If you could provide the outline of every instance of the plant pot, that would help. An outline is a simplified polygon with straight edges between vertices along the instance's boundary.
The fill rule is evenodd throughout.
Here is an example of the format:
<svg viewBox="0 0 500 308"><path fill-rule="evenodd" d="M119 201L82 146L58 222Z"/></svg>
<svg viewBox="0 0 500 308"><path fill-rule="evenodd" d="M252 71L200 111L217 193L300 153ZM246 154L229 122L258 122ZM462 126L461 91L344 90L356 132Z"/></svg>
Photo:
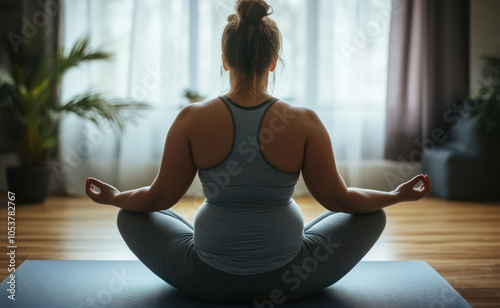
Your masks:
<svg viewBox="0 0 500 308"><path fill-rule="evenodd" d="M7 179L8 191L15 194L15 204L38 203L43 203L47 196L50 184L50 177L53 169L49 166L9 166L7 169Z"/></svg>

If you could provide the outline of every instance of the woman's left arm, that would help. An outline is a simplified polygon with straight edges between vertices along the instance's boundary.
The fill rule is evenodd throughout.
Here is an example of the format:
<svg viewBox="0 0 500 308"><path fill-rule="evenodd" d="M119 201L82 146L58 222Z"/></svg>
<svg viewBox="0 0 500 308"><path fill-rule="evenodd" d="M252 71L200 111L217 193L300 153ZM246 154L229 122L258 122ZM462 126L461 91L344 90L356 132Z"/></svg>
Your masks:
<svg viewBox="0 0 500 308"><path fill-rule="evenodd" d="M129 211L138 212L151 212L169 208L176 204L183 196L191 184L196 174L197 170L193 162L189 137L189 130L192 119L193 108L190 106L183 108L170 128L167 135L162 159L159 171L151 186L144 187L133 190L121 192L112 186L108 184L93 178L88 178L86 185L86 194L94 201L98 203L111 205L119 207ZM96 186L99 188L100 192L95 191Z"/></svg>

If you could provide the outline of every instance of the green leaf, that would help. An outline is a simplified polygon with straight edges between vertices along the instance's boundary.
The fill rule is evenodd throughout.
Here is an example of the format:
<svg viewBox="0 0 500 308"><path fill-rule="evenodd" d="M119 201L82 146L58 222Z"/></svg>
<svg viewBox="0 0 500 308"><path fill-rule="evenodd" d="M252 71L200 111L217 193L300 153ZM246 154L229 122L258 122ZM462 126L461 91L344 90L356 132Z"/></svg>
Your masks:
<svg viewBox="0 0 500 308"><path fill-rule="evenodd" d="M54 77L54 72L49 70L51 66L55 70L53 61L40 61L36 66L35 70L33 73L33 79L31 85L32 88L36 88L40 87L40 85L47 82L48 79L49 83L53 81Z"/></svg>
<svg viewBox="0 0 500 308"><path fill-rule="evenodd" d="M51 99L57 97L61 80L67 71L86 62L110 59L112 55L99 49L93 49L90 45L90 38L86 36L76 42L67 53L64 48L59 48L55 63L49 59L43 59L29 70L33 73L26 79L23 70L24 65L22 57L10 63L11 71L0 66L0 110L10 109L18 121L16 131L20 135L18 152L23 165L39 165L46 162L50 153L56 144L58 124L61 120L63 113L70 112L94 123L98 126L108 123L117 127L122 130L127 123L134 123L136 117L140 114L136 111L147 109L150 105L125 99L107 99L103 94L93 90L89 90L75 96L66 104L56 107L50 105Z"/></svg>
<svg viewBox="0 0 500 308"><path fill-rule="evenodd" d="M58 56L56 67L56 78L60 80L65 72L72 68L77 66L84 62L95 60L106 60L111 58L111 54L105 52L99 49L91 50L89 46L90 44L90 40L89 36L85 36L74 44L68 55L65 55L64 49L61 50Z"/></svg>
<svg viewBox="0 0 500 308"><path fill-rule="evenodd" d="M56 144L57 139L53 137L49 137L51 138L47 138L43 141L42 145L44 149L51 150Z"/></svg>
<svg viewBox="0 0 500 308"><path fill-rule="evenodd" d="M44 113L47 108L48 103L50 96L50 91L49 86L51 82L52 81L48 78L45 79L40 81L40 83L35 87L30 90L30 94L34 105L32 109L34 113Z"/></svg>
<svg viewBox="0 0 500 308"><path fill-rule="evenodd" d="M135 116L128 115L126 111L133 110L145 110L150 106L143 103L114 99L112 100L104 98L103 94L92 90L89 90L72 98L66 105L60 107L58 111L65 112L71 112L79 116L92 122L99 127L105 122L116 126L121 130L123 129L125 124L134 120Z"/></svg>

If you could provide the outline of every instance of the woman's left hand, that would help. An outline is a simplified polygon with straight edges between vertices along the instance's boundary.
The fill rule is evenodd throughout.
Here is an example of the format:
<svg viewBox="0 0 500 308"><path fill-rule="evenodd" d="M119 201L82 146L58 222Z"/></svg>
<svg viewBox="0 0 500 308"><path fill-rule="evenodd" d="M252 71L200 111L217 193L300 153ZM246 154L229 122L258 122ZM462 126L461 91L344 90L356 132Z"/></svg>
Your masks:
<svg viewBox="0 0 500 308"><path fill-rule="evenodd" d="M87 178L86 187L86 194L96 203L113 205L113 200L120 192L119 190L112 186L106 183L101 181L94 178ZM100 192L97 192L95 189L96 185L99 188Z"/></svg>

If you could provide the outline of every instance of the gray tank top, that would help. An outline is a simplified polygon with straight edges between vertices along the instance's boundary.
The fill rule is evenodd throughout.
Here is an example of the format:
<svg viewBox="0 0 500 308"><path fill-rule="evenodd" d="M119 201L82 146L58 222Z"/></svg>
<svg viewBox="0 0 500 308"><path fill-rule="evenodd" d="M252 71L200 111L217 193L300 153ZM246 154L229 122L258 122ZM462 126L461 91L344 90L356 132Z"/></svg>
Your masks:
<svg viewBox="0 0 500 308"><path fill-rule="evenodd" d="M213 267L228 273L240 275L253 275L273 270L291 261L300 251L303 239L303 217L297 205L291 197L301 171L292 173L281 171L269 164L261 151L260 143L265 146L264 140L271 140L273 132L270 128L260 131L263 119L269 109L278 99L271 98L254 107L246 107L238 105L226 96L220 97L229 110L233 125L233 140L230 152L223 162L212 168L199 170L198 172L206 199L195 216L194 225L194 248L201 260ZM275 127L281 127L279 114L276 114Z"/></svg>

